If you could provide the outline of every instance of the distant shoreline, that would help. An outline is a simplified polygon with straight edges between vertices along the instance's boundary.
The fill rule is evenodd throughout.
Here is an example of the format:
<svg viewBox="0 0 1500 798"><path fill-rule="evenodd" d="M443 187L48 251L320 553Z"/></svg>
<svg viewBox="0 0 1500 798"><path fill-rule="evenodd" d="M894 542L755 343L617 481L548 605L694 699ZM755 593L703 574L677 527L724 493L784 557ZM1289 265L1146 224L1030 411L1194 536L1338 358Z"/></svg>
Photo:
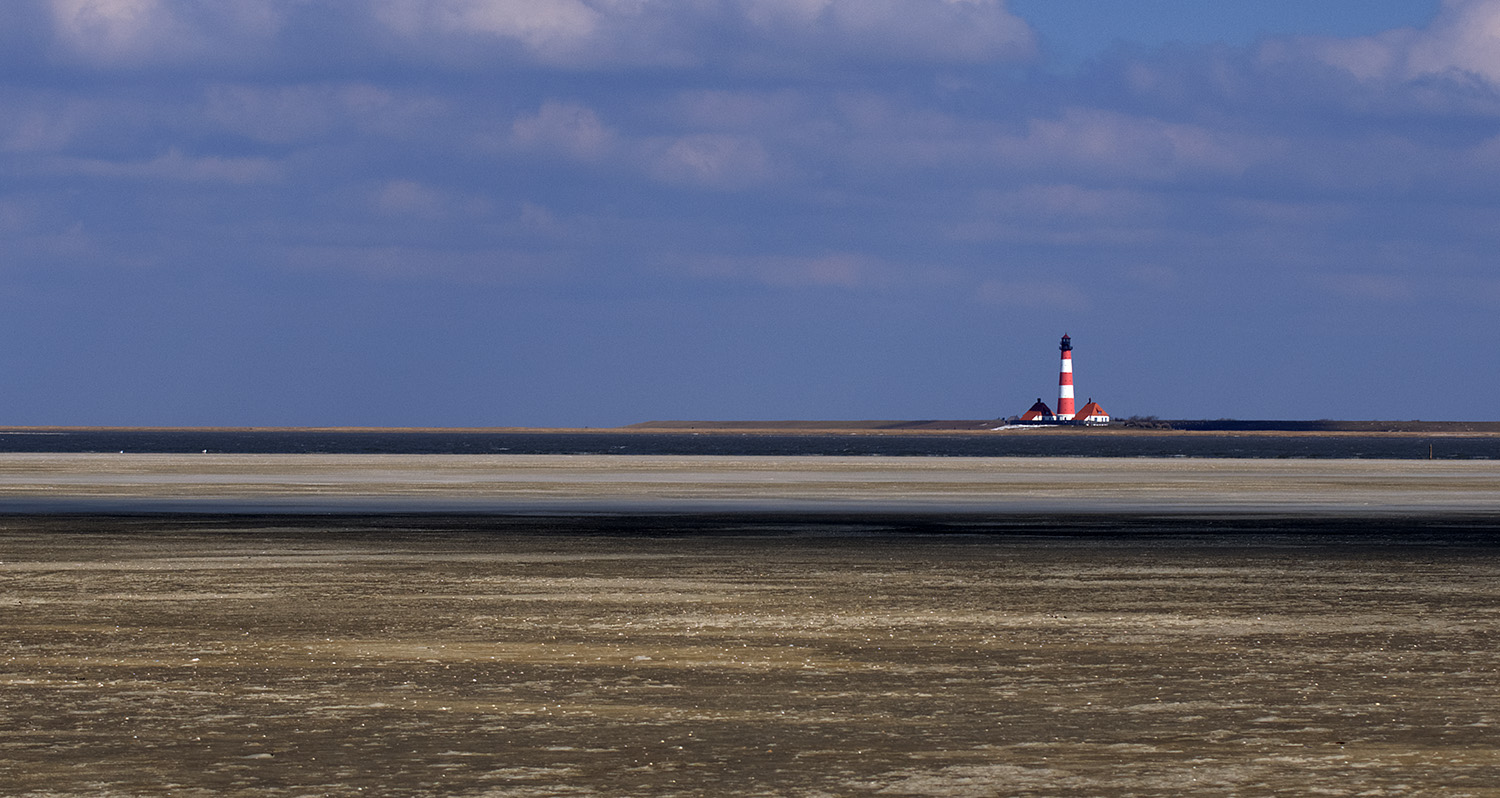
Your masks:
<svg viewBox="0 0 1500 798"><path fill-rule="evenodd" d="M650 421L618 428L622 431L659 432L787 433L798 434L827 432L879 434L902 434L925 433L949 434L1001 432L1008 434L1033 434L1038 433L1088 435L1210 433L1382 434L1500 435L1500 421L1430 421L1250 420L1221 419L1215 420L1128 420L1101 427L1045 426L995 428L1005 426L1005 420L938 420L762 421Z"/></svg>
<svg viewBox="0 0 1500 798"><path fill-rule="evenodd" d="M1429 436L1500 437L1500 421L1438 421L1244 420L1228 419L1206 420L1130 420L1103 427L1044 426L996 428L1005 426L1004 419L983 420L779 420L733 421L663 420L642 422L619 427L529 427L507 426L484 427L274 426L125 426L42 425L0 426L0 434L56 434L121 431L151 431L276 433L489 434L731 434L797 435L822 434L895 435L1050 434L1098 436L1137 435L1177 435L1241 433L1292 435L1420 435Z"/></svg>

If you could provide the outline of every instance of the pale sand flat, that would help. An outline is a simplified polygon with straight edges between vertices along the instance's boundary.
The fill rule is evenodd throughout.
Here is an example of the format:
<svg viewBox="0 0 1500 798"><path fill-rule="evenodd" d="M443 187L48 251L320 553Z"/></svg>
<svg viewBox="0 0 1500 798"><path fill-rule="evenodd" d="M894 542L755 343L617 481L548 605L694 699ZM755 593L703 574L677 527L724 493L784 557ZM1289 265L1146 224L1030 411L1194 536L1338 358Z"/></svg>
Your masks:
<svg viewBox="0 0 1500 798"><path fill-rule="evenodd" d="M546 455L280 455L0 454L0 512L23 513L62 511L263 512L345 511L354 512L712 512L1103 513L1238 515L1422 516L1456 515L1500 517L1500 461L1031 458L790 457Z"/></svg>

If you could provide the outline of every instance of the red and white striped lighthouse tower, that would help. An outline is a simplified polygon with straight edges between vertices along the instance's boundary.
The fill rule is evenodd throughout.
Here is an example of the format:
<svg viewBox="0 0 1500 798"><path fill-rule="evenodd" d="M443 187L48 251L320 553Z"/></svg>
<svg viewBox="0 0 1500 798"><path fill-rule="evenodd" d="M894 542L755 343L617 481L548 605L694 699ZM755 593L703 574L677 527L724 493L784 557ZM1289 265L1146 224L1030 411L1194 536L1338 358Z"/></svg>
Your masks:
<svg viewBox="0 0 1500 798"><path fill-rule="evenodd" d="M1059 379L1059 396L1057 408L1057 415L1061 421L1070 421L1076 415L1074 393L1071 352L1072 348L1070 338L1066 333L1062 338L1060 346L1061 354L1061 369Z"/></svg>

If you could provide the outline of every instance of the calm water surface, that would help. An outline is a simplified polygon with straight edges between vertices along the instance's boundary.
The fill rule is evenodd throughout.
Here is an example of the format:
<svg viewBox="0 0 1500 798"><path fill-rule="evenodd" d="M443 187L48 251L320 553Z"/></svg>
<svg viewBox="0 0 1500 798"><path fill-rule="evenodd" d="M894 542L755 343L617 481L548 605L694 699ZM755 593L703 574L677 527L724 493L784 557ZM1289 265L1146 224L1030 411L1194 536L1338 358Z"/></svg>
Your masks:
<svg viewBox="0 0 1500 798"><path fill-rule="evenodd" d="M968 435L897 436L808 434L798 435L655 433L621 434L597 433L366 432L139 430L93 430L39 433L0 432L0 452L262 453L489 454L753 455L906 456L1034 456L1427 459L1430 450L1437 459L1493 459L1500 456L1500 440L1492 438L1432 438L1384 435L1322 435L1281 436L1247 433L1214 435L1120 435L991 433Z"/></svg>

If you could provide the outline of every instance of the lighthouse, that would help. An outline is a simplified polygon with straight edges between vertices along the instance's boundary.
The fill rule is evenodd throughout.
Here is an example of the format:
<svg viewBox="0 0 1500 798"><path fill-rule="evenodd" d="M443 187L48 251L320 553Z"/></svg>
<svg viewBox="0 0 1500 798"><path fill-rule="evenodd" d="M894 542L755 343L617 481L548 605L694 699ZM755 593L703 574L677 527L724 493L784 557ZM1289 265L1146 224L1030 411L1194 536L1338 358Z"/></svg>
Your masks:
<svg viewBox="0 0 1500 798"><path fill-rule="evenodd" d="M1059 379L1059 396L1057 408L1057 417L1066 420L1072 420L1076 413L1075 404L1071 354L1072 348L1070 337L1064 333L1060 343L1061 359L1061 367Z"/></svg>
<svg viewBox="0 0 1500 798"><path fill-rule="evenodd" d="M1009 429L1011 425L1054 426L1058 425L1105 426L1110 424L1110 416L1096 403L1091 399L1081 408L1076 408L1071 354L1072 346L1070 337L1064 334L1060 342L1061 360L1057 409L1055 414L1039 399L1025 414L1008 418L1005 426L996 429Z"/></svg>

